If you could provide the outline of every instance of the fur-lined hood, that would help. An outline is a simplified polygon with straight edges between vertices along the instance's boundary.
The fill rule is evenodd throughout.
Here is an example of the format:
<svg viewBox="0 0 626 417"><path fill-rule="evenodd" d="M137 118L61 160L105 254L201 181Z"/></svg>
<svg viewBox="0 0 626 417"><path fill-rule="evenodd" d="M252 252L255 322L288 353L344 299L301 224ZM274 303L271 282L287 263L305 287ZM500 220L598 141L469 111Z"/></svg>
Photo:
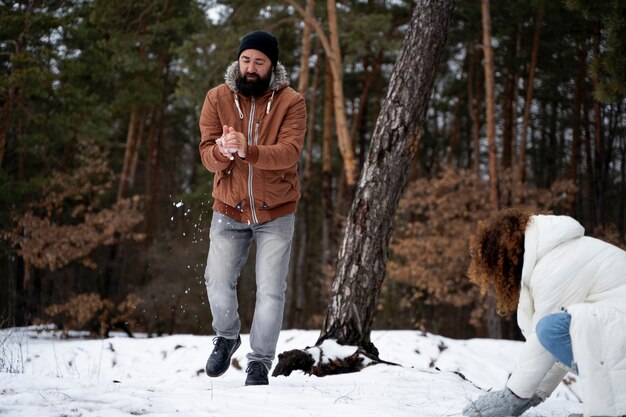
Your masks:
<svg viewBox="0 0 626 417"><path fill-rule="evenodd" d="M279 62L278 62L272 73L272 78L270 84L270 90L276 92L288 86L289 85L289 81L285 67ZM226 84L233 92L237 92L236 83L236 78L239 70L238 61L234 61L226 70L224 78Z"/></svg>

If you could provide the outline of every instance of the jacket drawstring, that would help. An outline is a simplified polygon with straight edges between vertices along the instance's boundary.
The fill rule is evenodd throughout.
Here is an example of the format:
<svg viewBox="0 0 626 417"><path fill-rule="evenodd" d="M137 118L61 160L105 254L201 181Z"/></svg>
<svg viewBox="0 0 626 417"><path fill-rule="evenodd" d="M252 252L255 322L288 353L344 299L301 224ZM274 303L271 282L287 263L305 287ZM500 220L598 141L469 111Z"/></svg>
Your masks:
<svg viewBox="0 0 626 417"><path fill-rule="evenodd" d="M271 104L274 97L275 91L276 90L272 90L272 94L270 99L267 104L266 114L269 114L271 108Z"/></svg>
<svg viewBox="0 0 626 417"><path fill-rule="evenodd" d="M239 94L235 93L234 96L235 103L238 110L240 119L243 119L243 113L240 106L238 95ZM273 90L270 98L267 104L266 109L266 114L270 114L269 113L271 109L272 100L273 100L275 94L275 90Z"/></svg>
<svg viewBox="0 0 626 417"><path fill-rule="evenodd" d="M235 103L238 110L240 119L243 119L243 113L241 109L237 93L235 93L234 96Z"/></svg>

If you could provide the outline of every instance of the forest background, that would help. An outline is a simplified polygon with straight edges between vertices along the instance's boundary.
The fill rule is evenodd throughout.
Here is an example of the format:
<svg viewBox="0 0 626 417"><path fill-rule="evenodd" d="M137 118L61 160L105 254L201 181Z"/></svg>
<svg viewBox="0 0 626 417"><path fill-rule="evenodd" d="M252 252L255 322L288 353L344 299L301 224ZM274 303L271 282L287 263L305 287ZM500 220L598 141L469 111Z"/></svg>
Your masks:
<svg viewBox="0 0 626 417"><path fill-rule="evenodd" d="M293 87L307 97L308 129L300 170L303 195L298 211L283 327L318 329L324 320L346 219L378 115L415 5L414 1L283 1L141 0L123 3L100 0L0 1L0 325L15 326L52 321L62 328L91 330L94 335L106 335L113 328L159 335L169 333L211 334L211 321L203 278L212 205L212 175L200 164L198 117L207 90L223 81L224 69L235 59L241 35L258 28L274 32L280 43L280 61L288 68ZM418 148L412 166L406 166L407 185L395 217L386 272L374 322L374 329L418 328L450 337L519 338L514 318L494 320L493 305L465 276L469 261L468 240L479 221L498 208L519 207L576 217L590 234L626 248L626 0L587 1L491 1L490 30L486 31L480 2L461 0L456 5L425 122L412 144ZM243 270L238 287L243 331L249 331L255 302L253 255ZM493 46L493 59L484 59L484 38Z"/></svg>

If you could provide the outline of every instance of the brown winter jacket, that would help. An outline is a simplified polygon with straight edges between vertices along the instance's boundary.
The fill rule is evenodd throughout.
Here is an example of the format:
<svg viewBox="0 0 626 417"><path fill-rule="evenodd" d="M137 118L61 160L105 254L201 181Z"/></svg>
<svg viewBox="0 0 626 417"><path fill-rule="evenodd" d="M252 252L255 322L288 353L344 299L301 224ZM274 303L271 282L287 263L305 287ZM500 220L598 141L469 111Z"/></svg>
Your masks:
<svg viewBox="0 0 626 417"><path fill-rule="evenodd" d="M250 98L237 94L235 81L238 70L238 62L233 62L226 71L224 83L208 91L200 117L201 142L199 146L202 163L211 172L215 173L212 195L215 199L213 209L240 222L262 223L296 211L296 205L301 195L297 169L306 130L306 110L304 98L289 86L286 70L279 62L275 68L270 88L262 97ZM231 126L248 137L248 148L245 160L233 153L234 160L229 160L220 153L215 141L222 136L223 125Z"/></svg>

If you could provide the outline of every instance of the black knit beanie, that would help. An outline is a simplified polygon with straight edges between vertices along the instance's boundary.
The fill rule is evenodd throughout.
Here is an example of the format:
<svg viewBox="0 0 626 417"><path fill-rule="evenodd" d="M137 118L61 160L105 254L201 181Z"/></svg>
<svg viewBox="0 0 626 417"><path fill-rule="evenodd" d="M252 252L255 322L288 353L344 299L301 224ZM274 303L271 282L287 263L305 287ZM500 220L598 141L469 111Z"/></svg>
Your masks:
<svg viewBox="0 0 626 417"><path fill-rule="evenodd" d="M243 37L239 49L238 58L244 50L253 49L260 51L266 55L271 61L274 67L277 65L279 52L277 39L270 33L263 31L255 31L247 34Z"/></svg>

